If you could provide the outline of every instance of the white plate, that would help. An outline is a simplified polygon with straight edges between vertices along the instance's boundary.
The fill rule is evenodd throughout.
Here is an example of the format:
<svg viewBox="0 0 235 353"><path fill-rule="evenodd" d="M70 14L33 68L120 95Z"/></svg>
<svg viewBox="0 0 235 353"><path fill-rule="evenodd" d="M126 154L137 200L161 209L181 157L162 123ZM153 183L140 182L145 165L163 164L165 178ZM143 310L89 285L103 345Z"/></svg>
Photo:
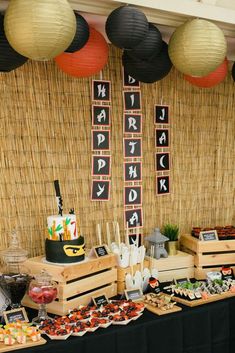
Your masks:
<svg viewBox="0 0 235 353"><path fill-rule="evenodd" d="M91 328L86 328L86 331L89 332L94 332L100 327L98 326Z"/></svg>
<svg viewBox="0 0 235 353"><path fill-rule="evenodd" d="M108 322L104 324L100 324L101 329L102 328L106 328L109 327L112 323L112 321Z"/></svg>
<svg viewBox="0 0 235 353"><path fill-rule="evenodd" d="M134 320L134 321L138 319L139 317L143 315L143 313L142 313L138 314L138 315L133 317L132 320Z"/></svg>
<svg viewBox="0 0 235 353"><path fill-rule="evenodd" d="M80 336L80 337L84 335L87 331L85 330L83 331L78 332L74 332L73 331L72 336Z"/></svg>
<svg viewBox="0 0 235 353"><path fill-rule="evenodd" d="M112 324L115 325L126 325L132 321L132 319L127 319L129 320L119 321L112 321Z"/></svg>
<svg viewBox="0 0 235 353"><path fill-rule="evenodd" d="M63 335L53 335L45 334L52 340L66 340L71 334L70 332L69 334Z"/></svg>

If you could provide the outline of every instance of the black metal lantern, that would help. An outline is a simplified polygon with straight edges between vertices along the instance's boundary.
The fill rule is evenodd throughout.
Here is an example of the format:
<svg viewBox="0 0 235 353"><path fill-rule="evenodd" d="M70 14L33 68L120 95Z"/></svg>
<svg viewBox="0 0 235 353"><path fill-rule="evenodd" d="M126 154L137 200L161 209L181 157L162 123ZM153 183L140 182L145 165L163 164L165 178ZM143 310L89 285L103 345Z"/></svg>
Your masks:
<svg viewBox="0 0 235 353"><path fill-rule="evenodd" d="M146 17L144 13L133 7L129 6L123 6L118 8L111 12L107 19L105 26L106 33L110 41L117 47L127 49L131 49L135 47L143 40L149 29L149 25Z"/></svg>
<svg viewBox="0 0 235 353"><path fill-rule="evenodd" d="M234 61L232 68L232 77L235 82L235 63Z"/></svg>
<svg viewBox="0 0 235 353"><path fill-rule="evenodd" d="M73 40L70 45L66 50L65 52L69 52L72 53L81 49L87 42L89 38L89 26L86 20L79 14L75 13L76 21L76 32Z"/></svg>
<svg viewBox="0 0 235 353"><path fill-rule="evenodd" d="M160 32L157 27L156 28L153 24L149 23L149 28L148 32L143 40L133 49L129 51L128 52L129 55L141 59L148 59L153 56L155 56L159 54L162 48L162 36Z"/></svg>
<svg viewBox="0 0 235 353"><path fill-rule="evenodd" d="M170 71L172 67L172 64L169 57L168 52L168 46L163 40L162 45L162 49L160 53L149 60L143 60L129 56L128 51L124 51L123 57L122 58L125 71L131 76L137 80L141 82L148 83L152 83L160 80L164 78Z"/></svg>
<svg viewBox="0 0 235 353"><path fill-rule="evenodd" d="M9 72L23 65L23 64L29 59L21 55L12 48L7 39L5 35L4 28L4 16L0 14L0 72Z"/></svg>

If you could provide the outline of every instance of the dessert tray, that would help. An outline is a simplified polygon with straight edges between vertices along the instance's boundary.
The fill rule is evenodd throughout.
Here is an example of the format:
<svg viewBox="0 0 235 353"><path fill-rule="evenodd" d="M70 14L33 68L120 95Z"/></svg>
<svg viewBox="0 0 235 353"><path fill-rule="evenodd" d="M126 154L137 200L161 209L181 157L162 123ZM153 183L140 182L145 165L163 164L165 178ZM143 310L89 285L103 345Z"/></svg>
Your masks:
<svg viewBox="0 0 235 353"><path fill-rule="evenodd" d="M48 341L41 337L41 333L37 329L37 328L32 326L28 323L20 321L15 322L6 324L4 327L0 327L0 352L4 352L13 351L20 349L42 345Z"/></svg>
<svg viewBox="0 0 235 353"><path fill-rule="evenodd" d="M136 320L141 316L145 307L144 303L137 303L130 300L117 300L100 307L94 306L82 306L69 311L69 315L58 316L53 319L42 321L39 329L42 333L47 335L51 339L63 340L67 339L71 335L80 337L87 333L93 332L100 328L104 329L111 325L128 325L131 321Z"/></svg>
<svg viewBox="0 0 235 353"><path fill-rule="evenodd" d="M0 342L0 352L5 352L14 351L20 349L32 347L42 345L46 343L47 341L43 338L40 339L40 340L36 342L30 341L29 340L22 344L17 343L17 342L12 345L6 345L2 342Z"/></svg>

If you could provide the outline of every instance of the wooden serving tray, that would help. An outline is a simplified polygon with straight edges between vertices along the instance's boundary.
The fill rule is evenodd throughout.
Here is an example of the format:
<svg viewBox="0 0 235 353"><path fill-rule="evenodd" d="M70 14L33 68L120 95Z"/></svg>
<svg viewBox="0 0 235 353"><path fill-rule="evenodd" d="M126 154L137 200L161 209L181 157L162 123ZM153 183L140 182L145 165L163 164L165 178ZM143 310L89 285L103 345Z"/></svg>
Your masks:
<svg viewBox="0 0 235 353"><path fill-rule="evenodd" d="M28 341L24 344L17 343L17 342L12 345L6 345L2 342L0 342L0 352L7 352L16 350L26 348L42 345L46 343L47 341L43 338L42 338L38 341L34 342L30 340L31 341Z"/></svg>
<svg viewBox="0 0 235 353"><path fill-rule="evenodd" d="M165 310L161 310L160 308L152 306L153 305L147 304L145 302L145 308L151 312L157 315L159 315L159 316L168 314L178 312L182 310L182 308L176 305L174 305L172 309Z"/></svg>
<svg viewBox="0 0 235 353"><path fill-rule="evenodd" d="M229 292L224 292L226 293L219 294L215 294L206 299L198 299L190 301L186 299L184 299L174 296L173 295L172 300L190 307L193 307L202 305L221 300L235 296L235 293Z"/></svg>

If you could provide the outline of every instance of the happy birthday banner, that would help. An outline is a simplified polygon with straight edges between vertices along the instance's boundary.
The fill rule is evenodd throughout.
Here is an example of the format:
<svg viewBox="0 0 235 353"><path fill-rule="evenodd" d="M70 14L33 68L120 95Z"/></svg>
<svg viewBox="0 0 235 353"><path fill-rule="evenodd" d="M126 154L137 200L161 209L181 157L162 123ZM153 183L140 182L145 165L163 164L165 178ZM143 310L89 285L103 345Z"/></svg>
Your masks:
<svg viewBox="0 0 235 353"><path fill-rule="evenodd" d="M170 168L170 155L169 151L170 143L170 134L169 125L170 127L169 118L170 118L169 113L169 105L155 105L154 110L155 137L155 150L156 148L155 157L156 184L156 194L157 196L169 194L170 192L170 178L169 174Z"/></svg>
<svg viewBox="0 0 235 353"><path fill-rule="evenodd" d="M129 234L129 242L132 243L138 238L141 245L141 236L137 235L137 230L143 227L142 196L142 159L143 155L142 146L142 115L141 111L142 107L140 85L140 83L125 72L123 67L123 105L124 109L123 118L123 135L124 173L124 220L125 228L127 228L127 234Z"/></svg>
<svg viewBox="0 0 235 353"><path fill-rule="evenodd" d="M111 157L111 105L110 107L111 99L111 85L110 81L98 80L93 80L92 83L92 144L92 175L91 198L92 201L107 201L110 199Z"/></svg>

